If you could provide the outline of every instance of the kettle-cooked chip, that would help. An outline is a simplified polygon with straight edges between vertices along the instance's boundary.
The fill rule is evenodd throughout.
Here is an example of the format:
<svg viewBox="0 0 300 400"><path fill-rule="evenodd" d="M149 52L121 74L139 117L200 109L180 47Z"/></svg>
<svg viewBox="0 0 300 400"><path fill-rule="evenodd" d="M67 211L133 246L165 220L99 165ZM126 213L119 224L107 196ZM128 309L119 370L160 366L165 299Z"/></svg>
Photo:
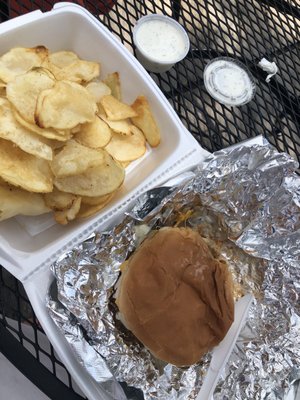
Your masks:
<svg viewBox="0 0 300 400"><path fill-rule="evenodd" d="M101 99L104 95L109 95L111 94L111 90L104 82L98 81L94 81L89 83L86 85L86 88L93 97L96 103L99 103Z"/></svg>
<svg viewBox="0 0 300 400"><path fill-rule="evenodd" d="M102 106L105 112L108 119L112 121L120 120L134 117L138 115L134 109L130 106L126 104L121 102L111 95L105 95L100 99L100 103Z"/></svg>
<svg viewBox="0 0 300 400"><path fill-rule="evenodd" d="M31 216L39 215L50 212L50 209L46 205L41 194L33 193L5 184L0 183L0 221L7 219L19 214Z"/></svg>
<svg viewBox="0 0 300 400"><path fill-rule="evenodd" d="M17 121L24 127L32 132L33 132L45 138L59 141L64 142L71 138L71 131L70 129L64 130L57 130L50 128L44 129L39 127L35 124L32 124L23 119L20 115L16 110L13 110L14 116Z"/></svg>
<svg viewBox="0 0 300 400"><path fill-rule="evenodd" d="M139 158L145 153L146 149L146 143L145 138L142 132L135 126L131 126L131 135L123 135L119 133L114 132L110 141L105 148L109 154L117 160L122 162L131 161L135 160Z"/></svg>
<svg viewBox="0 0 300 400"><path fill-rule="evenodd" d="M57 222L64 225L73 220L76 216L80 210L81 198L77 196L70 193L62 192L54 187L52 192L44 195L45 203L50 209L54 211L54 217Z"/></svg>
<svg viewBox="0 0 300 400"><path fill-rule="evenodd" d="M32 48L25 48L17 47L12 49L3 55L0 59L0 79L5 82L9 82L15 79L16 76L23 74L35 67L39 67L47 56L48 54L48 49L43 46L39 46Z"/></svg>
<svg viewBox="0 0 300 400"><path fill-rule="evenodd" d="M49 58L50 63L58 67L58 68L62 68L66 67L75 62L79 60L79 58L76 53L75 53L71 51L57 51L59 52L54 52L49 54L48 58Z"/></svg>
<svg viewBox="0 0 300 400"><path fill-rule="evenodd" d="M82 196L82 204L93 206L105 203L111 199L114 194L115 193L109 193L109 194L101 196L89 197L91 196Z"/></svg>
<svg viewBox="0 0 300 400"><path fill-rule="evenodd" d="M123 168L115 162L109 154L104 150L100 149L96 151L103 152L103 164L90 168L83 173L82 174L60 178L56 178L54 181L55 186L60 190L70 193L76 194L80 196L102 196L112 192L119 188L123 182L125 173Z"/></svg>
<svg viewBox="0 0 300 400"><path fill-rule="evenodd" d="M76 200L77 196L70 193L62 192L57 189L54 187L52 192L44 194L44 198L46 206L50 209L54 211L62 211L66 209L70 209L71 208L74 201Z"/></svg>
<svg viewBox="0 0 300 400"><path fill-rule="evenodd" d="M54 212L54 217L56 221L57 222L63 225L64 225L73 220L76 218L80 210L81 202L81 197L76 197L76 198L72 203L71 207L70 208L59 211Z"/></svg>
<svg viewBox="0 0 300 400"><path fill-rule="evenodd" d="M90 168L95 166L102 165L104 161L104 157L103 152L84 146L74 140L69 140L59 153L55 155L51 164L51 168L55 176L60 178L69 176L76 175L83 173Z"/></svg>
<svg viewBox="0 0 300 400"><path fill-rule="evenodd" d="M6 83L1 81L0 82L0 96L6 97Z"/></svg>
<svg viewBox="0 0 300 400"><path fill-rule="evenodd" d="M22 75L17 76L13 81L10 81L7 85L6 91L8 100L11 102L22 117L31 124L35 124L35 111L38 97L41 92L46 89L49 89L54 86L55 80L47 70L43 68L35 68Z"/></svg>
<svg viewBox="0 0 300 400"><path fill-rule="evenodd" d="M60 70L55 72L55 77L59 80L67 80L76 82L81 83L86 83L99 76L100 72L100 67L99 63L89 61L79 60L67 66Z"/></svg>
<svg viewBox="0 0 300 400"><path fill-rule="evenodd" d="M149 144L153 147L159 146L160 141L160 133L149 104L147 100L144 96L139 96L132 105L132 107L136 112L138 116L132 118L133 123L139 128L141 129L145 136Z"/></svg>
<svg viewBox="0 0 300 400"><path fill-rule="evenodd" d="M131 133L131 128L132 124L129 119L127 119L116 121L111 121L101 112L98 113L98 114L101 119L110 127L110 129L116 132L126 135L130 135Z"/></svg>
<svg viewBox="0 0 300 400"><path fill-rule="evenodd" d="M80 209L77 215L77 218L87 218L95 214L105 207L111 200L115 194L115 192L114 192L104 196L103 195L100 201L98 199L98 203L91 205L93 204L88 204L83 202L83 197L81 204Z"/></svg>
<svg viewBox="0 0 300 400"><path fill-rule="evenodd" d="M121 101L121 87L119 74L118 72L114 72L107 75L105 79L103 81L111 90L111 92L112 96L116 98L117 100Z"/></svg>
<svg viewBox="0 0 300 400"><path fill-rule="evenodd" d="M47 160L52 160L52 148L47 144L45 139L30 131L19 124L15 118L12 110L9 101L3 98L0 98L0 138L4 139L9 140L14 143L23 150L28 153Z"/></svg>
<svg viewBox="0 0 300 400"><path fill-rule="evenodd" d="M107 124L97 116L93 122L84 124L81 127L80 131L74 136L75 140L85 146L92 148L101 148L106 146L109 142L111 138L112 134L111 130Z"/></svg>
<svg viewBox="0 0 300 400"><path fill-rule="evenodd" d="M53 187L53 176L48 161L36 157L23 151L17 147L11 142L0 138L0 176L7 182L31 192L38 192L42 193L51 192Z"/></svg>
<svg viewBox="0 0 300 400"><path fill-rule="evenodd" d="M52 72L57 80L67 80L76 82L81 83L86 83L99 76L100 72L100 64L96 62L81 60L75 53L67 51L62 51L50 54L48 58L45 61L43 65Z"/></svg>
<svg viewBox="0 0 300 400"><path fill-rule="evenodd" d="M44 90L39 94L35 113L35 120L38 126L42 128L67 129L71 129L75 127L80 123L91 122L94 120L97 109L96 103L86 88L74 82L63 81L59 81L50 89Z"/></svg>
<svg viewBox="0 0 300 400"><path fill-rule="evenodd" d="M127 162L120 162L120 163L123 168L127 168L130 164L132 162L129 161L125 161Z"/></svg>
<svg viewBox="0 0 300 400"><path fill-rule="evenodd" d="M14 109L13 111L15 119L24 127L30 131L35 133L45 138L51 139L59 141L64 142L71 138L71 130L57 130L50 128L44 129L39 127L35 124L32 124L27 121L21 117L19 113Z"/></svg>

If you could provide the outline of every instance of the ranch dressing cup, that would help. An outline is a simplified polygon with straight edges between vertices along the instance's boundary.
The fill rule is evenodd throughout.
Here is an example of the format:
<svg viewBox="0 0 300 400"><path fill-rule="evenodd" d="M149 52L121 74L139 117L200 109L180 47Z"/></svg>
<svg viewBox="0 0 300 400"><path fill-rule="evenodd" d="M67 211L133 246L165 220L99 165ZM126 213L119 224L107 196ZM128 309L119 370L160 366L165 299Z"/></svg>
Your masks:
<svg viewBox="0 0 300 400"><path fill-rule="evenodd" d="M220 103L233 107L236 106L241 106L251 101L255 95L256 87L253 76L244 64L243 64L237 60L227 57L220 57L215 59L214 59L207 64L204 70L203 78L206 89L211 96Z"/></svg>
<svg viewBox="0 0 300 400"><path fill-rule="evenodd" d="M186 56L189 50L190 44L188 36L186 32L182 26L172 18L162 15L156 14L152 14L143 17L137 22L133 30L133 39L136 49L136 54L138 59L145 68L149 71L159 73L167 71Z"/></svg>

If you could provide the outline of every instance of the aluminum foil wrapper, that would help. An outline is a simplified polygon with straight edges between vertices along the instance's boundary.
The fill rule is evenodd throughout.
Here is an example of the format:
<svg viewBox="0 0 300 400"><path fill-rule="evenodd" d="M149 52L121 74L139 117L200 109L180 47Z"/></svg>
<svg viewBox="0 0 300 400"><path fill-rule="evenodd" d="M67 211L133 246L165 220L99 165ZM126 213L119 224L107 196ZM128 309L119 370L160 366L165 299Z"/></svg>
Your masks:
<svg viewBox="0 0 300 400"><path fill-rule="evenodd" d="M104 232L96 232L83 242L59 258L52 267L55 277L49 292L47 303L50 314L73 348L79 360L96 382L106 391L108 398L120 400L126 398L116 381L142 390L145 399L181 400L196 399L211 360L211 354L207 354L199 363L188 368L178 368L155 359L123 326L117 317L117 310L113 300L113 295L122 264L151 230L166 226L188 226L198 230L208 243L214 253L226 259L233 276L234 284L234 295L236 299L247 293L254 293L255 300L249 312L247 322L239 337L214 394L214 400L275 399L295 399L300 375L300 259L300 179L296 173L297 163L286 154L277 152L265 142L265 145L242 146L217 152L182 178L180 184L150 190L141 196L119 224Z"/></svg>

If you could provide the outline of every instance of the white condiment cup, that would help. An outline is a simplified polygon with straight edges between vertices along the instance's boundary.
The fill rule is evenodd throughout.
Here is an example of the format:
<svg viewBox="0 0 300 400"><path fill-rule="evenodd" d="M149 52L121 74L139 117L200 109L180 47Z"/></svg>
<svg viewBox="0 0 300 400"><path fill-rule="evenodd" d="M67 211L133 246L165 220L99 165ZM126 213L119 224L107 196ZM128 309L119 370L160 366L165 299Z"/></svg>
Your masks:
<svg viewBox="0 0 300 400"><path fill-rule="evenodd" d="M236 106L241 106L251 101L255 95L256 87L253 76L244 64L237 60L227 57L221 57L211 60L205 67L203 76L205 88L211 96L220 103L233 107Z"/></svg>
<svg viewBox="0 0 300 400"><path fill-rule="evenodd" d="M138 20L133 30L133 39L136 50L136 55L141 64L149 71L159 73L165 72L172 68L175 64L185 58L189 50L190 46L189 38L185 30L178 22L171 18L164 15L156 14L150 14ZM147 29L149 34L148 38L145 39ZM143 33L143 40L140 38Z"/></svg>

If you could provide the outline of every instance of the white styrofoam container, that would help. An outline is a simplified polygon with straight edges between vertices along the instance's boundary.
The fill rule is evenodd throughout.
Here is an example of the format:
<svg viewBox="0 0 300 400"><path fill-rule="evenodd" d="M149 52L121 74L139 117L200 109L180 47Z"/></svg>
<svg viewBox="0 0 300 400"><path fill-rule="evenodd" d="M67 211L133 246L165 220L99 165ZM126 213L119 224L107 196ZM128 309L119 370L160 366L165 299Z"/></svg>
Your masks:
<svg viewBox="0 0 300 400"><path fill-rule="evenodd" d="M109 72L119 71L124 101L130 103L139 95L143 94L148 98L161 132L161 144L155 149L149 149L145 157L129 169L123 186L114 199L103 211L87 220L76 221L64 226L52 223L52 216L15 218L0 222L0 262L4 265L19 279L24 281L38 268L50 263L62 252L87 236L96 228L118 214L143 191L161 183L182 170L196 160L200 161L207 153L186 130L167 100L148 74L124 46L95 18L86 9L71 3L57 3L52 11L44 13L36 11L0 24L0 55L14 47L44 45L52 51L63 50L71 50L77 53L82 59L100 61L103 78Z"/></svg>
<svg viewBox="0 0 300 400"><path fill-rule="evenodd" d="M73 50L82 58L101 62L103 77L107 72L119 71L124 101L131 102L139 94L147 95L161 131L162 143L157 149L149 151L145 157L129 169L123 188L113 202L98 215L87 220L73 223L68 226L60 226L54 223L48 215L39 218L17 217L0 223L0 263L23 283L36 315L56 351L82 390L90 400L116 400L105 393L104 389L91 378L80 364L71 348L48 314L45 303L46 294L53 278L48 266L61 254L83 240L96 229L103 229L116 223L124 214L140 193L165 182L202 161L208 154L193 138L184 127L166 99L148 74L129 52L101 23L82 7L71 3L57 3L52 11L44 13L36 11L0 24L0 55L14 46L27 46L46 45L51 51L62 50ZM235 323L226 339L216 351L198 400L206 400L210 397L222 369L230 353L247 312L251 299L247 297L237 305Z"/></svg>

